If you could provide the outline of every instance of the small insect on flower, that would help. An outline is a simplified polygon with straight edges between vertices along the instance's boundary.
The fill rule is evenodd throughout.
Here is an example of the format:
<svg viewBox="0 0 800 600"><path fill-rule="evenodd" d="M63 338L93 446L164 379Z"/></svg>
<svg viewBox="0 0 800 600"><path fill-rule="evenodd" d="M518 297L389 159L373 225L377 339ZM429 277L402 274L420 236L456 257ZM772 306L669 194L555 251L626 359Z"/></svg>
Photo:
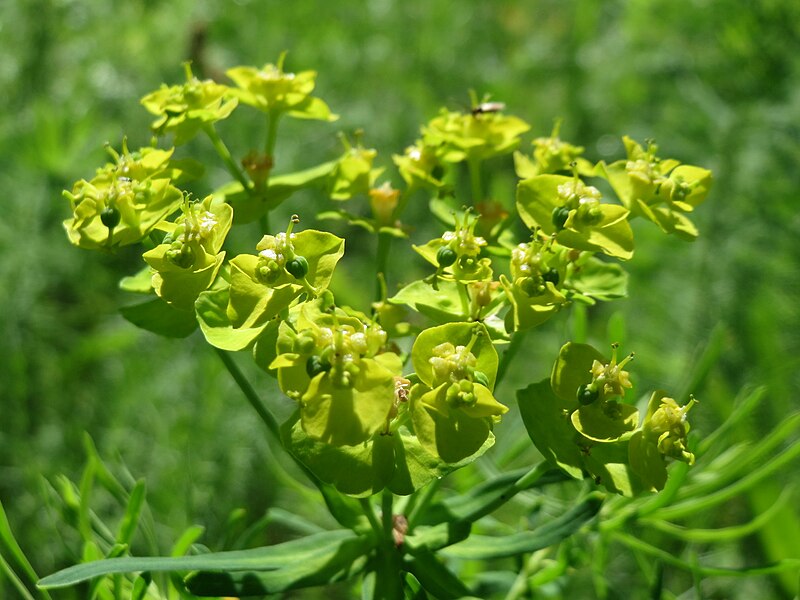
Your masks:
<svg viewBox="0 0 800 600"><path fill-rule="evenodd" d="M472 116L477 116L483 114L488 114L495 113L503 111L506 107L505 103L501 102L482 102L472 107L471 112Z"/></svg>

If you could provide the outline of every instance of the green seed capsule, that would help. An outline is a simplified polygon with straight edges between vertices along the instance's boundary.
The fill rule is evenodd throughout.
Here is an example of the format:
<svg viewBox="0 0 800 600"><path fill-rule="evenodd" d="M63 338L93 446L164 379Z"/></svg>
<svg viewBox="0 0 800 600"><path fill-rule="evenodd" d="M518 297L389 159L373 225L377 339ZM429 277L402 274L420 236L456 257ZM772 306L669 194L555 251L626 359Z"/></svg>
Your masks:
<svg viewBox="0 0 800 600"><path fill-rule="evenodd" d="M577 394L577 398L579 402L583 405L589 405L593 403L598 399L599 395L599 390L593 389L586 385L581 385L578 390Z"/></svg>
<svg viewBox="0 0 800 600"><path fill-rule="evenodd" d="M542 279L546 282L550 282L554 285L558 285L560 278L558 271L554 269L551 269L546 272L542 274Z"/></svg>
<svg viewBox="0 0 800 600"><path fill-rule="evenodd" d="M440 267L444 268L449 266L453 264L457 257L457 253L453 249L448 246L444 246L438 250L436 257L438 263Z"/></svg>
<svg viewBox="0 0 800 600"><path fill-rule="evenodd" d="M287 262L285 266L286 271L288 272L297 279L301 279L305 277L309 270L308 262L305 257L298 255L295 258Z"/></svg>
<svg viewBox="0 0 800 600"><path fill-rule="evenodd" d="M483 387L489 388L490 384L489 380L486 374L479 370L475 370L473 374L474 381L479 384L485 386Z"/></svg>
<svg viewBox="0 0 800 600"><path fill-rule="evenodd" d="M100 217L103 224L109 229L113 230L119 223L121 219L121 215L118 209L110 206L106 206L101 212Z"/></svg>
<svg viewBox="0 0 800 600"><path fill-rule="evenodd" d="M518 286L527 296L532 297L540 295L544 290L539 279L532 277L527 277L518 282Z"/></svg>
<svg viewBox="0 0 800 600"><path fill-rule="evenodd" d="M180 244L180 242L173 242L172 247L165 253L165 257L178 267L186 269L193 265L195 258L195 250L188 244Z"/></svg>
<svg viewBox="0 0 800 600"><path fill-rule="evenodd" d="M569 216L570 210L564 206L553 208L552 215L552 222L558 231L564 229L565 224Z"/></svg>
<svg viewBox="0 0 800 600"><path fill-rule="evenodd" d="M316 342L312 334L303 330L293 342L293 351L302 354L310 354L316 348Z"/></svg>
<svg viewBox="0 0 800 600"><path fill-rule="evenodd" d="M313 378L320 373L330 370L330 364L325 362L318 356L310 356L306 363L306 371L309 377Z"/></svg>

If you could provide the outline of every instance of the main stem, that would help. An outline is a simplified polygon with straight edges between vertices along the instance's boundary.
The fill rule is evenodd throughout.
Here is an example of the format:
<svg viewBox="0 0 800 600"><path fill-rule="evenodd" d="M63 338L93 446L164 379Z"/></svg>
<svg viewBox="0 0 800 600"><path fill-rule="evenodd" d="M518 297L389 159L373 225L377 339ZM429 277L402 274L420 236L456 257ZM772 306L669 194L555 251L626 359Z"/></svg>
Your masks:
<svg viewBox="0 0 800 600"><path fill-rule="evenodd" d="M278 124L281 113L273 111L268 111L267 116L267 134L264 148L265 156L269 162L269 167L262 185L264 190L265 197L265 201L267 200L269 180L274 164L274 150L276 145ZM269 210L268 208L261 217L259 221L262 232L266 233L270 232Z"/></svg>
<svg viewBox="0 0 800 600"><path fill-rule="evenodd" d="M480 160L476 159L468 159L468 168L470 177L471 189L473 200L473 206L482 201L483 199L483 194L480 169Z"/></svg>
<svg viewBox="0 0 800 600"><path fill-rule="evenodd" d="M380 302L384 297L386 282L386 278L385 274L391 242L391 235L379 231L377 234L378 238L376 254L376 276L375 301Z"/></svg>
<svg viewBox="0 0 800 600"><path fill-rule="evenodd" d="M387 489L383 491L381 499L381 542L377 548L376 586L373 600L400 600L403 596L403 588L401 556L400 550L395 544L393 532L394 527L393 512L393 493Z"/></svg>

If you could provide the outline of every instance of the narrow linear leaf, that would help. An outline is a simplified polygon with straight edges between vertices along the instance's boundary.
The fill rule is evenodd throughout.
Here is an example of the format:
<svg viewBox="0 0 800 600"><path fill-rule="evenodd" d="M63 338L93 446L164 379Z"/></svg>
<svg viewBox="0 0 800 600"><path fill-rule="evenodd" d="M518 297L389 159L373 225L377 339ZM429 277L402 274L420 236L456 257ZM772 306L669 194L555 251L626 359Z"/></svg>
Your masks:
<svg viewBox="0 0 800 600"><path fill-rule="evenodd" d="M24 572L31 582L38 581L38 576L19 545L16 540L11 529L5 510L0 501L0 541L5 549L13 558L16 563Z"/></svg>
<svg viewBox="0 0 800 600"><path fill-rule="evenodd" d="M126 503L128 499L128 493L124 485L116 479L102 459L90 435L86 432L83 438L83 446L88 460L94 461L94 473L96 480L102 484L115 498L121 504Z"/></svg>
<svg viewBox="0 0 800 600"><path fill-rule="evenodd" d="M744 398L736 403L731 414L719 427L704 438L698 445L696 455L700 457L712 448L720 440L724 440L731 430L732 430L741 422L749 416L765 396L767 391L765 387L759 387L751 392Z"/></svg>
<svg viewBox="0 0 800 600"><path fill-rule="evenodd" d="M295 531L304 535L309 535L319 533L325 530L322 527L303 517L295 514L289 511L273 507L268 510L266 517L266 524L273 523L280 523L282 527L287 527Z"/></svg>
<svg viewBox="0 0 800 600"><path fill-rule="evenodd" d="M188 552L192 544L196 542L204 532L205 528L199 525L195 525L189 527L183 532L178 540L173 546L170 555L174 557L181 556Z"/></svg>
<svg viewBox="0 0 800 600"><path fill-rule="evenodd" d="M139 479L136 484L130 495L124 516L120 524L119 531L116 538L118 544L122 544L129 545L137 527L145 499L146 489L144 479Z"/></svg>
<svg viewBox="0 0 800 600"><path fill-rule="evenodd" d="M647 519L639 521L645 525L662 532L687 541L702 542L718 542L735 540L755 532L772 519L787 503L794 490L794 486L785 488L777 500L765 511L759 514L748 523L735 526L713 529L701 529L687 528L667 522Z"/></svg>
<svg viewBox="0 0 800 600"><path fill-rule="evenodd" d="M501 537L474 535L462 542L448 548L447 555L472 560L484 560L534 552L558 543L577 532L599 512L604 498L602 494L592 493L581 502L559 517L533 530Z"/></svg>
<svg viewBox="0 0 800 600"><path fill-rule="evenodd" d="M78 515L78 529L84 542L87 543L93 541L92 526L92 517L90 505L90 500L94 485L96 462L90 457L82 473L78 492L79 496Z"/></svg>
<svg viewBox="0 0 800 600"><path fill-rule="evenodd" d="M280 568L269 571L209 571L203 570L186 578L187 588L194 594L201 596L247 596L278 593L294 589L323 585L346 579L362 569L366 561L366 555L372 548L373 542L369 537L353 537L329 544L320 544L315 551L304 554L302 558ZM364 557L364 561L358 561L359 557Z"/></svg>
<svg viewBox="0 0 800 600"><path fill-rule="evenodd" d="M116 573L125 573L149 571L153 572L219 570L273 570L291 566L296 563L300 563L310 556L314 556L323 548L336 545L358 537L350 530L335 530L270 546L246 550L173 557L126 557L97 561L75 565L43 578L39 581L38 586L43 589L65 587L100 576Z"/></svg>
<svg viewBox="0 0 800 600"><path fill-rule="evenodd" d="M428 527L424 526L415 528L413 534L405 537L405 547L410 553L415 554L424 551L434 551L455 544L464 540L470 535L471 524L463 521L457 521L453 522L446 522L433 526Z"/></svg>
<svg viewBox="0 0 800 600"><path fill-rule="evenodd" d="M14 588L19 592L20 596L24 600L35 600L23 583L0 553L0 573L5 573L6 576L10 581Z"/></svg>
<svg viewBox="0 0 800 600"><path fill-rule="evenodd" d="M719 488L724 484L738 477L743 473L763 464L765 459L772 455L775 448L779 446L785 439L797 432L800 427L800 413L795 413L784 420L772 431L755 446L742 445L741 451L732 456L731 460L723 462L724 468L710 468L723 461L716 461L704 469L704 473L713 477L699 483L687 486L681 489L678 495L681 498L693 498L703 496Z"/></svg>
<svg viewBox="0 0 800 600"><path fill-rule="evenodd" d="M149 573L143 573L135 579L131 593L130 600L142 600L146 597L147 590L150 584L151 580Z"/></svg>
<svg viewBox="0 0 800 600"><path fill-rule="evenodd" d="M613 538L632 549L637 550L655 557L666 563L706 577L748 577L773 574L784 572L797 572L800 568L800 558L785 559L771 564L749 567L732 568L726 567L713 567L690 563L676 557L670 553L655 547L632 536L619 532L614 532Z"/></svg>
<svg viewBox="0 0 800 600"><path fill-rule="evenodd" d="M571 478L558 468L552 468L523 488L517 489L517 482L531 470L521 469L502 474L470 490L464 494L448 498L441 502L430 506L421 518L420 524L441 523L447 521L474 521L487 513L487 507L495 507L497 503L510 495L511 490L516 493L544 485L565 481Z"/></svg>
<svg viewBox="0 0 800 600"><path fill-rule="evenodd" d="M528 473L530 469L518 469L497 476L470 490L466 493L451 497L428 508L420 521L422 525L447 521L476 521L476 515L483 516L485 506L494 506L498 500L503 498L514 486L518 480ZM553 468L539 478L534 480L523 489L515 490L519 492L549 484L570 480L569 476L560 469Z"/></svg>
<svg viewBox="0 0 800 600"><path fill-rule="evenodd" d="M460 579L441 562L433 552L421 552L406 562L405 566L406 570L413 574L424 588L435 597L444 600L455 600L462 599L471 595L469 590Z"/></svg>
<svg viewBox="0 0 800 600"><path fill-rule="evenodd" d="M673 506L660 509L651 514L653 519L668 520L679 519L713 507L734 497L754 486L760 481L776 472L800 456L800 442L794 444L772 459L731 485L703 497L692 498Z"/></svg>
<svg viewBox="0 0 800 600"><path fill-rule="evenodd" d="M690 363L691 367L687 374L686 381L682 388L681 398L687 398L692 391L700 388L711 370L718 362L726 346L728 335L726 328L719 322L711 332L707 342L692 358ZM699 453L710 447L706 444L707 436L700 445ZM721 428L725 427L724 423Z"/></svg>

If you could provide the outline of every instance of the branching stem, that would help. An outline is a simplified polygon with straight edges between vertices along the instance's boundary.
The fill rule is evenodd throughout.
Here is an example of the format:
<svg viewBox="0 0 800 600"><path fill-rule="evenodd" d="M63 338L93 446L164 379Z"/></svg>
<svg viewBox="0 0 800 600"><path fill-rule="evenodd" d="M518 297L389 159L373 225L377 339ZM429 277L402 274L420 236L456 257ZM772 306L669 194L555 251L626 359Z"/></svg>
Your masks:
<svg viewBox="0 0 800 600"><path fill-rule="evenodd" d="M213 125L209 123L204 126L203 129L209 138L212 144L229 172L242 186L245 192L251 193L251 186L245 174L233 159L230 152L216 131Z"/></svg>

